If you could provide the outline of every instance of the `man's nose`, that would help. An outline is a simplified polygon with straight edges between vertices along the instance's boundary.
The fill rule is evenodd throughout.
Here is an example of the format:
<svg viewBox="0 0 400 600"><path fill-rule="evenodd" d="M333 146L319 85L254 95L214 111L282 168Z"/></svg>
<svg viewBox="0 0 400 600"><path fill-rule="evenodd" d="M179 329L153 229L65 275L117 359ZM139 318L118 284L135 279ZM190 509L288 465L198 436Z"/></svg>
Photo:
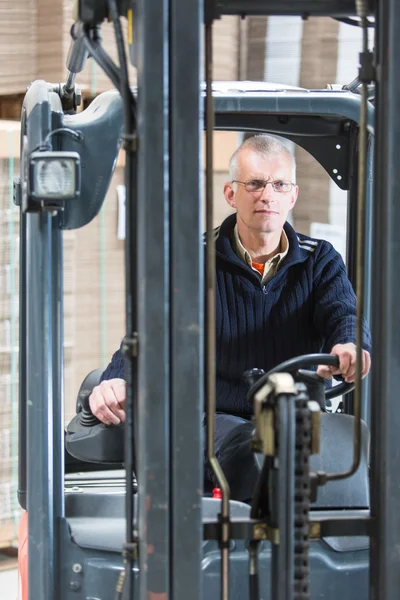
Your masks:
<svg viewBox="0 0 400 600"><path fill-rule="evenodd" d="M265 187L262 193L261 198L262 201L267 202L276 201L276 197L272 186L269 182Z"/></svg>

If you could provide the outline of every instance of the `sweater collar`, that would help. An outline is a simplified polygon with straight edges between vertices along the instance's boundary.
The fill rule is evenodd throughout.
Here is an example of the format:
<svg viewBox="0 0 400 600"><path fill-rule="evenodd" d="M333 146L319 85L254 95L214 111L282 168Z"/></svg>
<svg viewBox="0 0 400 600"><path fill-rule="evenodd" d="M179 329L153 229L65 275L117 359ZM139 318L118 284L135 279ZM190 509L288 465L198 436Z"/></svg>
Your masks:
<svg viewBox="0 0 400 600"><path fill-rule="evenodd" d="M284 228L289 244L289 249L287 255L282 261L279 271L281 271L288 266L296 263L305 261L310 255L310 248L305 247L310 244L312 251L317 243L305 236L299 236L288 222L285 221ZM234 234L234 228L236 224L236 212L226 218L222 223L220 227L215 230L216 236L216 250L217 254L228 260L241 266L246 266L243 262L237 255L235 251L233 238Z"/></svg>
<svg viewBox="0 0 400 600"><path fill-rule="evenodd" d="M233 247L237 255L242 259L244 263L251 267L253 262L250 254L246 248L243 245L240 239L238 231L237 222L234 227L233 234ZM279 246L279 250L264 264L271 264L273 261L277 267L284 258L288 254L289 244L286 233L283 229L281 236Z"/></svg>

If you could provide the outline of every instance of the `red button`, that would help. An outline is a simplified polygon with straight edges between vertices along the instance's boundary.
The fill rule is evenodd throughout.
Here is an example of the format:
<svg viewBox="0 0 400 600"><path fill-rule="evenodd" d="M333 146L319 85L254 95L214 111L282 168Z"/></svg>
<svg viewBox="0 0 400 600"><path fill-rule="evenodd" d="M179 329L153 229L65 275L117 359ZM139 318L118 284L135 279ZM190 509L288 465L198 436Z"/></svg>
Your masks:
<svg viewBox="0 0 400 600"><path fill-rule="evenodd" d="M214 488L212 494L212 496L213 498L222 499L222 492L220 488Z"/></svg>

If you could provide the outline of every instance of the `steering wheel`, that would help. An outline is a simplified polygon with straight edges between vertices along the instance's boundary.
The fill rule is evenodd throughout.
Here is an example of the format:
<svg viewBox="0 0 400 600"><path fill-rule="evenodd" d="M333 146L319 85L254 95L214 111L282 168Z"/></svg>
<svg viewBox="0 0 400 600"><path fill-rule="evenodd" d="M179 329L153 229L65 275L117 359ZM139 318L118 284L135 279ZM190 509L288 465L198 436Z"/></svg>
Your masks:
<svg viewBox="0 0 400 600"><path fill-rule="evenodd" d="M245 372L244 377L251 386L246 398L251 402L257 392L267 381L272 374L284 372L290 373L294 377L295 381L300 381L317 384L324 384L325 380L313 371L305 370L305 367L322 365L339 367L339 359L336 355L315 353L299 356L281 363L266 373L260 369L253 369ZM325 393L325 399L330 400L338 396L347 394L354 389L355 384L343 382L329 389Z"/></svg>

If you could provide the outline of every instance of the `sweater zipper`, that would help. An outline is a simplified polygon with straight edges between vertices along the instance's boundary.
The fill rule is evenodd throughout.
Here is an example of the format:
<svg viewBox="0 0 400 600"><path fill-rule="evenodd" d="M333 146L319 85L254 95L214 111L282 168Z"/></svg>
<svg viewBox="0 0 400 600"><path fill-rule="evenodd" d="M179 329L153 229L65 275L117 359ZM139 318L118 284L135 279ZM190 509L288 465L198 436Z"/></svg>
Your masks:
<svg viewBox="0 0 400 600"><path fill-rule="evenodd" d="M258 278L257 274L246 264L241 261L239 262L231 260L230 258L222 254L217 251L217 255L219 258L237 266L245 271L245 272L253 274L255 278ZM272 280L278 273L280 274L287 270L290 267L296 264L300 263L305 262L306 258L305 256L303 259L292 260L284 265L283 268L278 271L271 279ZM262 288L265 286L261 286Z"/></svg>

